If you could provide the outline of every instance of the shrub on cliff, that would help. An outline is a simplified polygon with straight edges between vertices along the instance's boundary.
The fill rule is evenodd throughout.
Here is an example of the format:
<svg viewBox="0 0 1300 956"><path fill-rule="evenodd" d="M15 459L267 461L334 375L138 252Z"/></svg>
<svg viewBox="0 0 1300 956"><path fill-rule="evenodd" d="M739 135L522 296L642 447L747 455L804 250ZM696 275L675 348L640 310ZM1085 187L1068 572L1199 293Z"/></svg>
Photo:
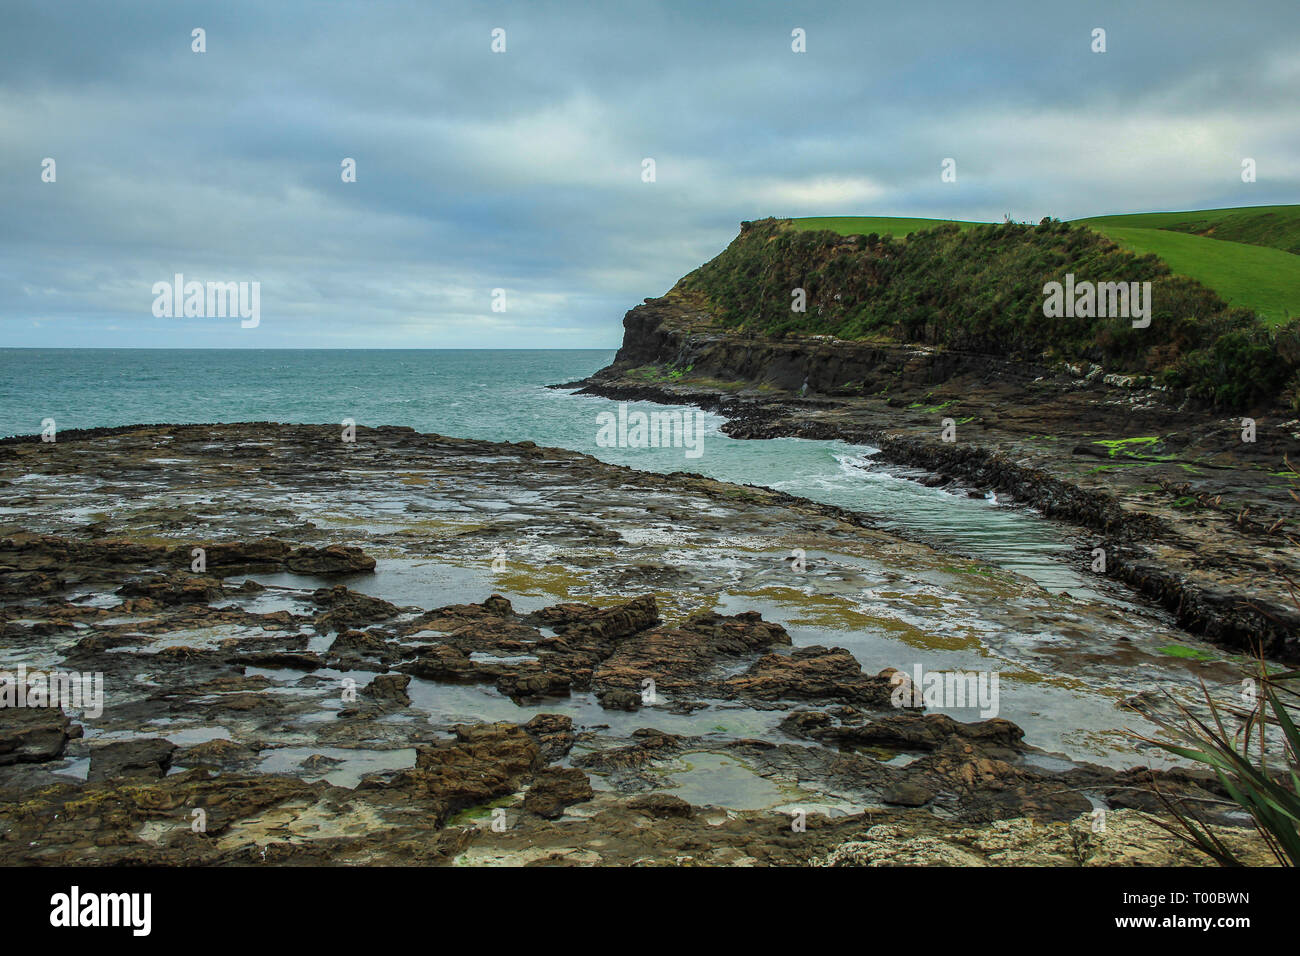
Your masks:
<svg viewBox="0 0 1300 956"><path fill-rule="evenodd" d="M829 334L846 339L890 339L1037 360L1089 360L1119 371L1151 374L1208 402L1235 409L1273 400L1297 371L1296 359L1279 353L1276 336L1249 311L1229 308L1213 291L1187 277L1172 275L1167 265L1153 255L1134 255L1092 230L1045 218L1038 226L1005 222L961 230L954 224L916 232L904 238L793 230L787 221L770 219L750 223L722 254L682 279L674 291L702 294L722 323L768 334ZM1150 326L1135 329L1129 317L1045 316L1043 287L1068 275L1091 282L1150 283ZM792 311L792 291L805 290L806 312Z"/></svg>

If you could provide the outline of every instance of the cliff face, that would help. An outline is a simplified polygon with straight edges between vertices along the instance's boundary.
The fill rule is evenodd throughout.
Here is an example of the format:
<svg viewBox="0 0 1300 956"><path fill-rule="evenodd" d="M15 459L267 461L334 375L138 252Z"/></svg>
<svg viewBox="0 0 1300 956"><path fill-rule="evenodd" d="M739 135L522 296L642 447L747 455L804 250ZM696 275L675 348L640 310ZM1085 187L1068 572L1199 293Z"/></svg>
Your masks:
<svg viewBox="0 0 1300 956"><path fill-rule="evenodd" d="M631 370L656 365L685 376L746 383L798 393L809 392L830 396L861 396L927 388L964 377L1022 383L1047 373L1047 365L919 345L837 340L827 336L796 336L777 338L722 328L691 296L674 293L648 301L630 310L624 318L624 339L612 365L592 378L592 382L621 381Z"/></svg>

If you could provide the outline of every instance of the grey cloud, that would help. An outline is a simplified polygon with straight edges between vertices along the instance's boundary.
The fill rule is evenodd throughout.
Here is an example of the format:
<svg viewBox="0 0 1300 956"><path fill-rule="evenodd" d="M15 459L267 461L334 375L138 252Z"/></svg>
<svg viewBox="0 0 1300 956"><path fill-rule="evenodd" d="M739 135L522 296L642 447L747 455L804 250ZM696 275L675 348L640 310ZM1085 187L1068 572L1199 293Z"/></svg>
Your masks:
<svg viewBox="0 0 1300 956"><path fill-rule="evenodd" d="M769 215L868 214L994 219L1293 201L1300 178L1294 99L1300 18L1294 3L1107 3L1053 7L1037 3L794 4L778 1L711 6L685 2L595 6L585 3L12 3L0 41L0 258L0 345L495 346L573 347L617 345L623 311L722 249L741 220ZM194 278L261 280L264 322L255 333L152 317L150 286L178 271ZM1234 174L1241 154L1260 160L1260 182L1244 188ZM939 183L938 161L958 158L959 184ZM490 54L489 30L506 27L510 52ZM1108 29L1107 54L1087 51L1092 26ZM357 158L358 184L339 182L342 157ZM808 30L808 54L789 52L792 27ZM58 160L58 183L38 181L43 156ZM511 311L491 313L490 291L507 288ZM208 53L189 52L193 26L207 29ZM657 159L658 182L640 182L642 158Z"/></svg>

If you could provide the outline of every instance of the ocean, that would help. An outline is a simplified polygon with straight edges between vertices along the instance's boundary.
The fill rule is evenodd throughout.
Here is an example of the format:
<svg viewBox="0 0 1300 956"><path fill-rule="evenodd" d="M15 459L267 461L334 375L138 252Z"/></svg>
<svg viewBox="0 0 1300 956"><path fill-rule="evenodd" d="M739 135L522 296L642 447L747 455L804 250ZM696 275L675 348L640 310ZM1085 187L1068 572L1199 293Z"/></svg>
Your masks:
<svg viewBox="0 0 1300 956"><path fill-rule="evenodd" d="M687 471L722 480L759 485L873 515L880 525L1030 577L1048 590L1096 596L1082 576L1070 566L1058 527L1025 509L926 487L899 476L899 470L870 460L876 449L839 442L798 439L734 440L721 433L722 417L700 412L698 455L685 447L620 447L601 440L601 429L619 414L618 402L546 387L586 377L610 362L613 350L198 350L0 349L0 435L35 434L52 418L58 430L143 423L196 423L250 421L341 424L347 418L362 426L399 425L456 437L532 442L583 452L610 462L657 472ZM639 401L621 413L677 410Z"/></svg>

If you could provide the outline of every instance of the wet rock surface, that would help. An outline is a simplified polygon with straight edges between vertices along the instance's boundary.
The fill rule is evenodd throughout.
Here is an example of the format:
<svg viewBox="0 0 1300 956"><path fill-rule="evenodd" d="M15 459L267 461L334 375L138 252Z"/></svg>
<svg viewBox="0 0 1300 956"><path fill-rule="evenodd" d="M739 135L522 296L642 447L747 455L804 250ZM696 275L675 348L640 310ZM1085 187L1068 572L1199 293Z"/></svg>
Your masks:
<svg viewBox="0 0 1300 956"><path fill-rule="evenodd" d="M39 763L56 759L62 755L69 737L69 720L61 708L39 707L23 708L0 708L0 765L23 763Z"/></svg>
<svg viewBox="0 0 1300 956"><path fill-rule="evenodd" d="M827 855L810 861L819 866L1205 866L1206 858L1146 818L1129 810L1110 814L1104 827L1099 828L1089 821L1047 824L1030 819L1002 820L983 828L883 823L867 828L859 838L841 845ZM1270 861L1248 831L1227 829L1221 831L1226 844L1250 865L1268 865Z"/></svg>
<svg viewBox="0 0 1300 956"><path fill-rule="evenodd" d="M0 861L9 864L789 864L928 860L920 849L862 854L857 843L938 840L986 864L996 851L970 849L991 826L1065 827L1094 810L1158 810L1151 787L1197 802L1211 821L1228 826L1217 782L1180 768L1135 766L1151 759L1115 729L1136 719L1115 706L1149 689L1153 671L1173 687L1231 674L1230 662L1168 659L1157 648L1178 635L1158 616L1133 635L1133 611L1055 599L1014 577L962 574L976 565L872 529L866 518L767 491L684 476L647 475L557 450L360 427L350 447L332 427L249 425L119 428L0 446L0 669L101 675L103 706L0 707ZM890 700L918 647L940 664L1003 654L1005 717L953 716ZM1062 841L1019 840L1016 858L1060 859ZM1053 703L1080 727L1078 739L1033 716ZM1133 860L1141 848L1105 849L1105 836L1086 860ZM796 544L816 556L805 575L784 560ZM1063 649L1061 635L1092 634L1092 644ZM1154 844L1143 862L1182 861Z"/></svg>
<svg viewBox="0 0 1300 956"><path fill-rule="evenodd" d="M176 745L164 738L147 738L102 744L91 751L88 780L94 781L136 778L155 779L163 777L170 766Z"/></svg>

